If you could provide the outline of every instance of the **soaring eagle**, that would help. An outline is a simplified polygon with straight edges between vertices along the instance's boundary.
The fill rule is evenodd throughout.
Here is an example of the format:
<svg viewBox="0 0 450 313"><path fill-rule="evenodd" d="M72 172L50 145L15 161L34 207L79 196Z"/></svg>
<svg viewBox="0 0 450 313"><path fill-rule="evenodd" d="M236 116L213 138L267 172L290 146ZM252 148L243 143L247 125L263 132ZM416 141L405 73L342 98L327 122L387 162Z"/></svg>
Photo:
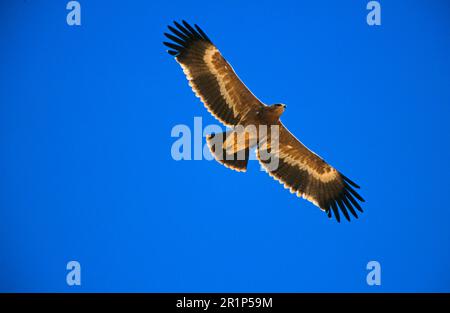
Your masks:
<svg viewBox="0 0 450 313"><path fill-rule="evenodd" d="M174 21L174 26L167 26L171 32L163 34L172 41L163 43L170 49L166 51L174 57L181 66L196 96L200 98L209 112L231 130L221 134L207 136L207 141L212 153L217 160L228 168L239 171L246 171L250 149L256 147L258 159L267 172L293 193L308 200L325 212L330 219L333 214L340 223L340 212L350 221L350 213L358 219L357 211L364 212L357 200L364 202L363 198L354 190L359 186L327 163L323 159L303 145L282 123L279 118L286 108L284 104L265 105L247 88L202 29L196 25L192 26L183 20L181 24ZM237 128L241 126L246 127L251 125L262 126L276 126L277 134L256 132L257 133L246 132L243 140L238 140ZM273 144L272 137L278 140ZM274 163L278 166L269 166Z"/></svg>

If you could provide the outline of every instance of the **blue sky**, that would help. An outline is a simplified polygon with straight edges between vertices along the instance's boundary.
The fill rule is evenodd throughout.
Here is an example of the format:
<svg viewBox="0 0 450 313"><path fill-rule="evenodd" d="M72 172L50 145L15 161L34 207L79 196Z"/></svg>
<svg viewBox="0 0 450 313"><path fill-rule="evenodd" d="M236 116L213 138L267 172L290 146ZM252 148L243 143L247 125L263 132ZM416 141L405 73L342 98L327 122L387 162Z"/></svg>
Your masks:
<svg viewBox="0 0 450 313"><path fill-rule="evenodd" d="M11 1L1 3L0 60L0 291L56 291L60 292L97 291L236 291L270 292L339 291L385 292L394 291L450 291L450 204L445 200L449 193L450 126L448 122L450 111L450 8L447 1L381 1L382 26L369 27L366 22L366 1L193 1L81 1L81 26L66 25L66 1ZM262 171L256 161L251 161L246 174L231 171L213 161L173 161L171 129L180 123L193 127L194 117L202 117L203 125L217 124L192 93L181 70L162 45L167 24L182 19L201 25L249 88L265 103L283 102L289 106L281 119L301 141L361 186L365 211L358 221L337 223L311 204L292 195ZM66 264L73 259L81 264L82 286L69 287L66 283ZM373 259L381 263L382 286L368 286L366 264Z"/></svg>

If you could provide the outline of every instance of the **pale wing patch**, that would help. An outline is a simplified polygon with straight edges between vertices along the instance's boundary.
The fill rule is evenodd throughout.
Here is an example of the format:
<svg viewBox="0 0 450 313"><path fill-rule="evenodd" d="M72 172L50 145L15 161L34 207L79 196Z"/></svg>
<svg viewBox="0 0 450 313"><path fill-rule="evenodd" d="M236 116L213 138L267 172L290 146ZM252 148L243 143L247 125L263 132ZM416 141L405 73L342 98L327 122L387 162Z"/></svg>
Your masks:
<svg viewBox="0 0 450 313"><path fill-rule="evenodd" d="M233 112L234 116L239 116L237 105L237 101L239 101L239 95L235 94L232 84L233 84L232 78L228 74L228 64L223 68L221 68L222 72L215 66L214 61L217 58L221 58L221 54L215 46L210 46L205 52L203 59L210 71L215 76L219 86L221 95L223 96L226 101L226 103L230 105ZM231 72L233 70L230 68Z"/></svg>
<svg viewBox="0 0 450 313"><path fill-rule="evenodd" d="M284 188L289 190L292 194L296 193L296 196L304 199L312 203L323 211L324 211L324 209L320 207L320 206L315 198L311 197L311 196L296 190L286 183L280 178L273 174L265 164L264 162L260 162L265 171L275 180L282 184ZM259 150L257 148L256 154L258 159L260 160Z"/></svg>
<svg viewBox="0 0 450 313"><path fill-rule="evenodd" d="M192 83L193 78L187 66L177 60L177 61L180 65L188 81L189 85L193 91L196 97L198 97L201 101L209 113L226 126L232 126L232 125L226 122L221 118L209 107L207 102L206 100L201 94L198 89L193 82Z"/></svg>
<svg viewBox="0 0 450 313"><path fill-rule="evenodd" d="M338 177L338 173L334 168L330 167L327 168L324 173L320 173L318 172L313 168L309 166L294 158L293 156L289 155L281 154L280 156L283 160L291 165L297 166L299 168L306 171L315 178L319 180L324 183L326 183L334 180Z"/></svg>
<svg viewBox="0 0 450 313"><path fill-rule="evenodd" d="M276 156L289 164L297 167L302 170L307 171L310 175L324 183L326 183L334 180L339 176L337 170L325 163L325 167L323 169L323 173L318 172L317 170L308 164L308 156L306 155L301 158L293 154L288 151L293 149L283 149L271 152ZM319 157L317 155L313 154L315 157Z"/></svg>

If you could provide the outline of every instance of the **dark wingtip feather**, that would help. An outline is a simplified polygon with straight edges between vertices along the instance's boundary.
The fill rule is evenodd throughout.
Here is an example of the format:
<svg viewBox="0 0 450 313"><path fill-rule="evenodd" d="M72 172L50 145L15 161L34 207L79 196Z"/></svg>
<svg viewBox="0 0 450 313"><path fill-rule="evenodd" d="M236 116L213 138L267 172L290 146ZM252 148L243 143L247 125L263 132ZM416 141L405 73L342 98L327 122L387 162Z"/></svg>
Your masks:
<svg viewBox="0 0 450 313"><path fill-rule="evenodd" d="M345 182L344 183L345 187L346 187L345 189L347 190L360 201L362 202L366 202L365 201L351 186Z"/></svg>
<svg viewBox="0 0 450 313"><path fill-rule="evenodd" d="M175 28L169 25L168 28L170 31L179 37L184 40L187 40L188 38L187 36Z"/></svg>
<svg viewBox="0 0 450 313"><path fill-rule="evenodd" d="M171 56L175 56L175 58L178 54L178 52L171 50L166 50L168 54L169 53Z"/></svg>
<svg viewBox="0 0 450 313"><path fill-rule="evenodd" d="M348 198L353 205L358 211L363 212L363 210L359 204L347 190L344 191L346 198Z"/></svg>
<svg viewBox="0 0 450 313"><path fill-rule="evenodd" d="M339 207L347 220L348 221L350 221L350 217L346 208L343 203L341 199L339 199L335 202L337 202Z"/></svg>
<svg viewBox="0 0 450 313"><path fill-rule="evenodd" d="M167 37L167 38L184 47L186 45L186 41L183 40L173 35L166 33L163 34Z"/></svg>
<svg viewBox="0 0 450 313"><path fill-rule="evenodd" d="M201 35L188 23L184 20L182 22L185 27L191 32L193 36L197 38L202 39Z"/></svg>
<svg viewBox="0 0 450 313"><path fill-rule="evenodd" d="M192 28L190 24L185 20L182 20L182 24L188 29L190 30Z"/></svg>
<svg viewBox="0 0 450 313"><path fill-rule="evenodd" d="M203 38L209 42L211 42L211 41L204 31L196 24L194 24L194 26L198 32Z"/></svg>
<svg viewBox="0 0 450 313"><path fill-rule="evenodd" d="M170 51L173 51L178 55L184 48L181 46L176 45L169 42L163 42L164 45L173 50Z"/></svg>
<svg viewBox="0 0 450 313"><path fill-rule="evenodd" d="M170 48L172 48L176 50L182 49L184 47L176 45L170 42L163 42L164 45Z"/></svg>
<svg viewBox="0 0 450 313"><path fill-rule="evenodd" d="M192 35L185 27L178 23L179 22L174 21L174 25L183 33L188 37L192 37Z"/></svg>
<svg viewBox="0 0 450 313"><path fill-rule="evenodd" d="M185 29L186 29L192 34L190 35L195 35L190 29L190 25L184 20L181 21Z"/></svg>
<svg viewBox="0 0 450 313"><path fill-rule="evenodd" d="M345 193L342 197L342 200L345 205L350 212L351 212L354 217L358 219L358 216L355 210L351 204L349 202L345 195Z"/></svg>
<svg viewBox="0 0 450 313"><path fill-rule="evenodd" d="M340 223L340 218L339 211L337 207L335 202L332 202L331 206L332 206L333 213L338 223Z"/></svg>
<svg viewBox="0 0 450 313"><path fill-rule="evenodd" d="M358 189L360 189L360 186L358 185L347 177L341 173L339 173L346 182L347 182L354 187Z"/></svg>

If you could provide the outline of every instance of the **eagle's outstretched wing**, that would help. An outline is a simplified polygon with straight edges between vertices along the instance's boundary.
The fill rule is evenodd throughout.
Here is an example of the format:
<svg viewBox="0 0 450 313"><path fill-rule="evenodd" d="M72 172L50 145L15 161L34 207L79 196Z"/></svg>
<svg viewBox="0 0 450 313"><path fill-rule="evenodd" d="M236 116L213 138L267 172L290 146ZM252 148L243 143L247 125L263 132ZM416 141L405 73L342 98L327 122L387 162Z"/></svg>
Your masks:
<svg viewBox="0 0 450 313"><path fill-rule="evenodd" d="M184 21L182 25L174 21L175 27L168 26L172 34L165 33L165 36L173 42L163 42L169 48L168 53L174 56L182 68L194 92L201 100L212 115L216 117L219 121L228 126L234 126L240 124L244 124L247 113L259 108L263 105L242 82L205 33L196 25L193 27Z"/></svg>
<svg viewBox="0 0 450 313"><path fill-rule="evenodd" d="M266 144L260 144L257 152L258 158L263 166L270 175L281 183L293 193L310 201L324 211L331 217L332 210L338 223L340 220L339 208L348 221L350 220L349 211L357 218L357 214L355 208L362 213L363 211L360 205L355 199L364 202L364 199L353 189L360 187L324 161L322 158L307 148L285 128L281 122L279 124L279 138L278 145L270 145L269 138Z"/></svg>

